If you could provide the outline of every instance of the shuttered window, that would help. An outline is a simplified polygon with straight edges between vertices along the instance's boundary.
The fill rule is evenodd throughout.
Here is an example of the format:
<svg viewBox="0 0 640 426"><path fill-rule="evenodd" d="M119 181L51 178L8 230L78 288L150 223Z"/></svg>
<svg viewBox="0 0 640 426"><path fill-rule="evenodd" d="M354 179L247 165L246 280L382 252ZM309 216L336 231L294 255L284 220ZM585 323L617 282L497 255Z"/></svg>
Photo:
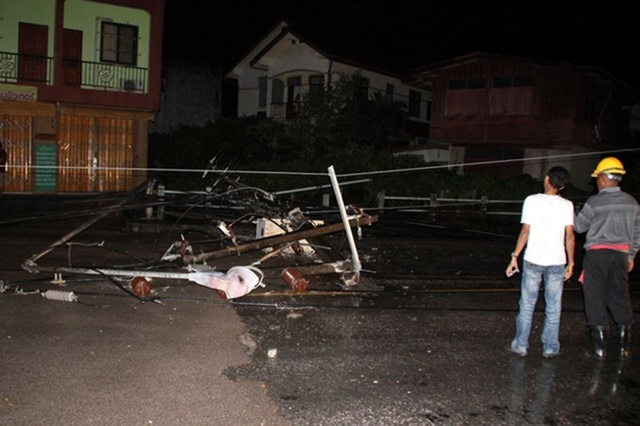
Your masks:
<svg viewBox="0 0 640 426"><path fill-rule="evenodd" d="M26 192L31 192L32 160L32 118L27 116L5 115L0 115L0 137L4 148L7 153L7 166L5 176L5 191Z"/></svg>
<svg viewBox="0 0 640 426"><path fill-rule="evenodd" d="M132 178L134 127L133 120L122 118L75 116L63 114L60 118L59 145L59 159L58 192L128 191L133 188Z"/></svg>

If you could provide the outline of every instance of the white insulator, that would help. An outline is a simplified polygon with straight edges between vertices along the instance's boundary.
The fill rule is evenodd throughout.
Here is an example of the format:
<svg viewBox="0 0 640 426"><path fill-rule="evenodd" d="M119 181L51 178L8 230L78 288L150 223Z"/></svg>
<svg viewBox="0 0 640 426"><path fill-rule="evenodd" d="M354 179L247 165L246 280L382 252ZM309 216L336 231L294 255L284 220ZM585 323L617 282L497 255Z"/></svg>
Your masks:
<svg viewBox="0 0 640 426"><path fill-rule="evenodd" d="M76 302L78 298L74 293L69 291L53 290L48 290L40 294L44 297L49 300L63 301L68 302Z"/></svg>

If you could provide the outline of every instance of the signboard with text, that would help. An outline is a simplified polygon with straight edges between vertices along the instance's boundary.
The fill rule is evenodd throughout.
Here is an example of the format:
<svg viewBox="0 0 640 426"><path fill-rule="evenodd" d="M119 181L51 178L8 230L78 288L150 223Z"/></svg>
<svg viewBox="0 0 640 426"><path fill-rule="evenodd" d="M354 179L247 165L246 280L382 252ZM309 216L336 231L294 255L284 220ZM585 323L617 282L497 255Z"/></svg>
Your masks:
<svg viewBox="0 0 640 426"><path fill-rule="evenodd" d="M35 142L34 167L34 192L41 193L51 193L56 191L57 175L57 144L54 142L41 142Z"/></svg>
<svg viewBox="0 0 640 426"><path fill-rule="evenodd" d="M0 100L9 101L20 101L33 102L37 101L37 88L30 86L25 86L10 84L0 84Z"/></svg>

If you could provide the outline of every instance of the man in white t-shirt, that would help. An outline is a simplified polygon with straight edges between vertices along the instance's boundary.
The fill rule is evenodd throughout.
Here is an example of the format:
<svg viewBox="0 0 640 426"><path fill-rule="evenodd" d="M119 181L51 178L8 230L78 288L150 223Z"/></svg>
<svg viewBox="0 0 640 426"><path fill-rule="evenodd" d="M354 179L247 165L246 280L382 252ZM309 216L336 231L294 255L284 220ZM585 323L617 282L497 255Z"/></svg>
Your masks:
<svg viewBox="0 0 640 426"><path fill-rule="evenodd" d="M570 175L566 169L558 166L551 168L544 178L544 193L527 196L524 202L521 219L522 227L514 250L511 255L511 260L506 270L507 276L511 276L518 271L518 256L524 251L521 285L520 309L516 321L516 335L507 350L523 357L527 355L528 343L533 315L540 286L544 281L545 311L545 319L541 339L543 347L543 357L550 358L560 354L559 332L563 286L573 273L575 240L573 227L574 211L573 203L558 194L568 184Z"/></svg>

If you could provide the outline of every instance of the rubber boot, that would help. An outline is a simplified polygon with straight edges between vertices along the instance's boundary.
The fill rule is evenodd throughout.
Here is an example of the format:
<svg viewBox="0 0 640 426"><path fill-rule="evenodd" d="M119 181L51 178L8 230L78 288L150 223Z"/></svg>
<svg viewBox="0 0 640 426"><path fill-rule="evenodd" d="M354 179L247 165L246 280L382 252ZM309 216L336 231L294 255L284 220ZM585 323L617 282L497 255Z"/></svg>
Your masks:
<svg viewBox="0 0 640 426"><path fill-rule="evenodd" d="M593 349L591 356L596 359L600 360L604 359L606 355L605 346L605 334L606 326L591 326L591 338Z"/></svg>
<svg viewBox="0 0 640 426"><path fill-rule="evenodd" d="M631 357L630 344L630 336L631 326L618 326L619 336L619 356L626 359Z"/></svg>

